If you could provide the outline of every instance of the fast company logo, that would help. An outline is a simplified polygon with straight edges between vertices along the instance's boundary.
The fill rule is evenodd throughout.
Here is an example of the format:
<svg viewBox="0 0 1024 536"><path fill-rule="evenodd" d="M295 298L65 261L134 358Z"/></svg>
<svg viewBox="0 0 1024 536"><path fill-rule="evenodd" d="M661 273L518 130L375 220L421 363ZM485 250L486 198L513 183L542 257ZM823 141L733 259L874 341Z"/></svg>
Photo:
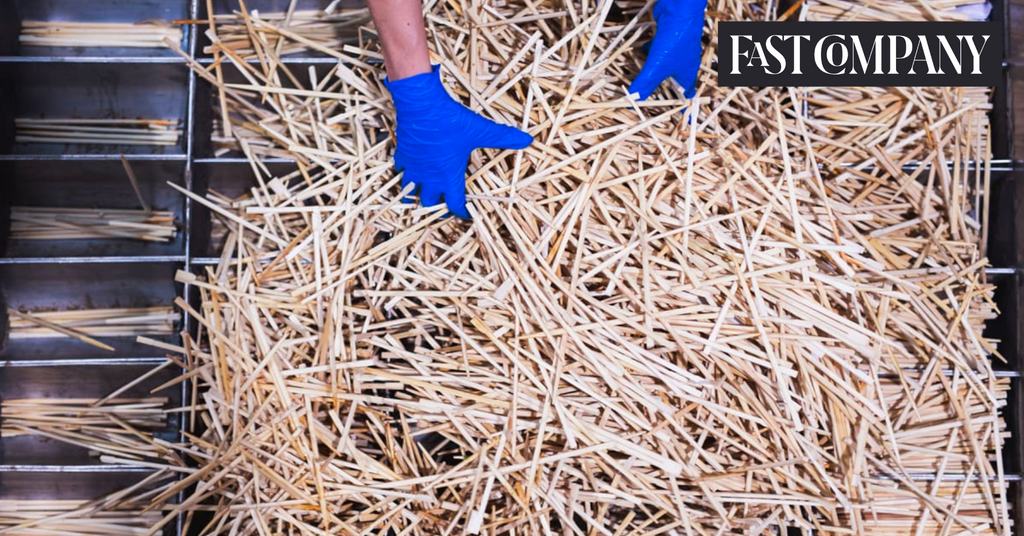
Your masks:
<svg viewBox="0 0 1024 536"><path fill-rule="evenodd" d="M728 87L807 86L998 86L1002 71L1002 36L998 22L719 22L719 85Z"/></svg>

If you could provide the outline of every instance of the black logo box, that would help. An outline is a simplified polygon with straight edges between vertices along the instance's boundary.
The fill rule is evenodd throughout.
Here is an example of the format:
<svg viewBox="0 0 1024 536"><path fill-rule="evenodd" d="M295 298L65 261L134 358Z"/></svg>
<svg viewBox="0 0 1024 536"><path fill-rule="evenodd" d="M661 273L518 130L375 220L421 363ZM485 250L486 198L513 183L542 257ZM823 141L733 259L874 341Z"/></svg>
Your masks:
<svg viewBox="0 0 1024 536"><path fill-rule="evenodd" d="M1001 26L996 22L844 22L719 22L718 83L723 87L809 86L814 87L871 86L979 86L999 86L1002 72L1003 40ZM953 57L961 60L960 72L956 71ZM768 66L758 56L758 45ZM975 55L979 49L981 57L975 66ZM970 48L968 39L973 39L975 51ZM795 72L797 58L801 73ZM947 46L943 46L940 37L945 37ZM866 58L867 73L863 72ZM928 58L933 63L929 70Z"/></svg>

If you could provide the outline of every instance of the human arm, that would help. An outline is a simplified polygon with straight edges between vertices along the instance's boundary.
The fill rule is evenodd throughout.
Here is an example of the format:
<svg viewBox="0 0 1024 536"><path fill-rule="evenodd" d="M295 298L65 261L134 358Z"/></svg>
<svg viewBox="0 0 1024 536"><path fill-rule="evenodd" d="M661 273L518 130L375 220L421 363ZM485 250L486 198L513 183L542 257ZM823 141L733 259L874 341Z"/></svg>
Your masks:
<svg viewBox="0 0 1024 536"><path fill-rule="evenodd" d="M368 6L382 46L388 77L392 82L416 75L430 72L431 68L421 5L420 0L368 0Z"/></svg>
<svg viewBox="0 0 1024 536"><path fill-rule="evenodd" d="M470 218L466 203L466 170L471 152L479 148L522 149L534 141L530 135L511 126L501 125L476 114L452 98L445 89L441 81L439 68L430 66L424 25L419 0L367 0L382 45L388 77L385 84L391 94L396 112L396 141L395 166L403 173L402 187L415 184L422 206L438 205L443 199L451 213L462 218Z"/></svg>

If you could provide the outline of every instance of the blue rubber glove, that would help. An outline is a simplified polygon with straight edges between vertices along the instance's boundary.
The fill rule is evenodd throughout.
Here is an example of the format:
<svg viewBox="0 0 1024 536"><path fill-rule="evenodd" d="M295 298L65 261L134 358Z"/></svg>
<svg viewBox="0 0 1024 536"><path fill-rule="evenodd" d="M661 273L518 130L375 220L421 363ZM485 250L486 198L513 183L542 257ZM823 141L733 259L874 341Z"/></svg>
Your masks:
<svg viewBox="0 0 1024 536"><path fill-rule="evenodd" d="M392 82L385 79L385 84L392 96L396 112L396 128L397 146L395 156L396 169L404 172L402 183L403 189L410 183L416 184L422 206L438 205L443 198L450 213L465 219L471 218L466 207L466 170L471 152L477 148L522 149L532 144L532 136L516 128L498 124L475 113L452 99L442 85L438 66L434 66L431 72L413 76Z"/></svg>
<svg viewBox="0 0 1024 536"><path fill-rule="evenodd" d="M658 0L653 9L653 13L657 26L655 36L650 45L649 54L641 71L629 88L630 93L639 93L641 101L648 98L666 78L673 77L685 90L685 98L692 98L696 92L696 82L702 56L702 40L707 0Z"/></svg>

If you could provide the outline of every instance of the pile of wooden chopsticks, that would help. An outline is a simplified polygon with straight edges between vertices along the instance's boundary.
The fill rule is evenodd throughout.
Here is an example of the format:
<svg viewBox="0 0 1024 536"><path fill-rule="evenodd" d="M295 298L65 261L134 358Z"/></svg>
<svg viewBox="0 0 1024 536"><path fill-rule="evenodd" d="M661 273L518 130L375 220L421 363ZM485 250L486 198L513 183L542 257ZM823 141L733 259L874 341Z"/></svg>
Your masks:
<svg viewBox="0 0 1024 536"><path fill-rule="evenodd" d="M212 30L206 34L215 42L204 49L204 53L215 55L225 54L247 59L257 59L257 54L247 23L251 24L253 20L265 21L288 32L289 38L273 32L260 35L259 46L273 51L275 55L287 55L310 51L320 47L339 49L356 41L358 29L370 20L369 9L348 9L331 12L311 10L297 10L290 12L264 12L239 10L231 14L215 15Z"/></svg>
<svg viewBox="0 0 1024 536"><path fill-rule="evenodd" d="M176 301L201 327L179 347L159 346L181 358L195 389L182 459L161 462L188 475L152 499L153 508L169 512L151 532L181 516L188 523L212 512L215 521L199 532L330 534L688 534L841 533L887 535L1011 534L1004 467L1006 382L992 371L997 342L984 337L984 323L995 316L992 287L985 278L984 225L975 218L989 195L988 91L951 88L721 88L715 84L712 49L704 57L697 99L681 100L669 83L642 104L624 94L642 61L639 44L650 36L649 3L624 2L623 20L609 21L610 4L509 1L468 10L427 3L428 34L442 56L444 82L457 98L489 118L527 129L537 141L524 151L482 150L469 158L470 223L444 217L444 210L403 205L392 159L392 112L371 41L337 51L292 34L285 23L242 13L256 59L237 57L213 31L212 52L249 84L225 83L223 74L186 56L189 66L215 89L223 123L258 175L250 192L237 198L179 190L210 209L226 231L221 261L199 273L179 272L176 280L199 293L199 305ZM764 20L775 2L711 0L706 31L715 42L716 20ZM339 60L327 73L294 72L279 56L291 40ZM280 173L264 161L270 149L291 156L295 167ZM835 1L807 0L800 13L825 16ZM928 9L957 3L921 0Z"/></svg>

